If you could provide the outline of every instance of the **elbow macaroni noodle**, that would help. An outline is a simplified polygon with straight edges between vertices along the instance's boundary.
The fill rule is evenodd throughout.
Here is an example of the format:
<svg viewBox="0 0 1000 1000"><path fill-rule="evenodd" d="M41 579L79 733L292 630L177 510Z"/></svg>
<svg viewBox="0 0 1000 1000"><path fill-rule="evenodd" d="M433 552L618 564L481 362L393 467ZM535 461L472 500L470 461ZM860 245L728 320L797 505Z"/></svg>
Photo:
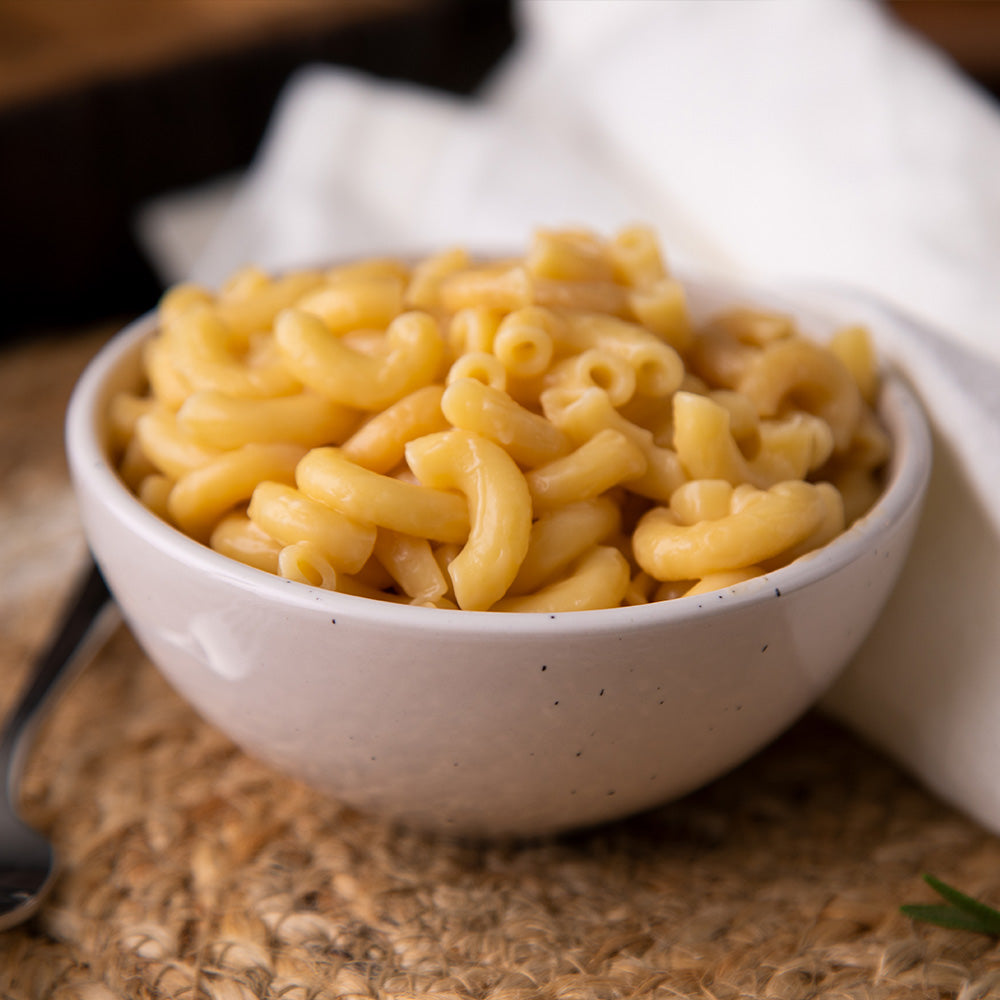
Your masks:
<svg viewBox="0 0 1000 1000"><path fill-rule="evenodd" d="M690 320L682 284L669 274L652 231L634 226L606 240L584 230L538 231L523 259L476 262L464 250L450 250L414 264L384 258L274 278L252 267L239 272L217 293L186 284L168 291L158 308L159 329L143 350L147 390L114 398L109 413L110 439L122 478L149 509L181 530L234 560L314 587L418 606L501 612L554 612L633 605L725 588L778 568L832 540L877 499L891 445L873 410L878 388L877 363L866 330L848 326L823 347L804 335L789 316L744 306L723 311L698 327Z"/></svg>

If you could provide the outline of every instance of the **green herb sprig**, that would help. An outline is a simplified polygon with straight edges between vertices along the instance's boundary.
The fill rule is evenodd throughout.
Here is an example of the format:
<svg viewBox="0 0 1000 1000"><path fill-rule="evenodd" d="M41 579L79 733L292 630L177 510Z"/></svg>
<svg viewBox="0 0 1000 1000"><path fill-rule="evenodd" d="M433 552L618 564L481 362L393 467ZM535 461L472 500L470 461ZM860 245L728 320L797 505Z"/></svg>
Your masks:
<svg viewBox="0 0 1000 1000"><path fill-rule="evenodd" d="M902 913L915 920L951 929L965 930L1000 938L1000 911L969 896L929 874L922 877L946 902L942 904L906 904L900 907Z"/></svg>

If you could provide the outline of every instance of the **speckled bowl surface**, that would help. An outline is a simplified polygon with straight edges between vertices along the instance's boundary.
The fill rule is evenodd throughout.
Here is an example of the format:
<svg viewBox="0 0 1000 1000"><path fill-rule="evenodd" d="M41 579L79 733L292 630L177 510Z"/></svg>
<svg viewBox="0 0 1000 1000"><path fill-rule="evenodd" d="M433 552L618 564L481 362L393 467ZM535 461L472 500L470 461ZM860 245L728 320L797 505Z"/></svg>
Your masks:
<svg viewBox="0 0 1000 1000"><path fill-rule="evenodd" d="M154 327L149 316L128 327L99 353L78 384L67 417L68 455L86 534L108 582L139 642L176 688L206 717L247 751L361 809L376 812L423 828L467 833L531 835L590 825L643 810L687 792L734 767L783 730L820 696L851 657L876 619L900 571L917 522L930 467L930 438L919 406L901 379L888 375L879 408L894 440L894 454L885 493L874 508L835 542L785 568L724 591L645 606L560 614L510 614L435 610L390 604L317 590L243 566L185 537L147 511L124 486L107 460L105 412L114 391L138 385L141 345ZM707 280L687 284L696 316L724 304L769 304L797 314L806 331L822 336L852 316L815 313L805 293L791 301Z"/></svg>

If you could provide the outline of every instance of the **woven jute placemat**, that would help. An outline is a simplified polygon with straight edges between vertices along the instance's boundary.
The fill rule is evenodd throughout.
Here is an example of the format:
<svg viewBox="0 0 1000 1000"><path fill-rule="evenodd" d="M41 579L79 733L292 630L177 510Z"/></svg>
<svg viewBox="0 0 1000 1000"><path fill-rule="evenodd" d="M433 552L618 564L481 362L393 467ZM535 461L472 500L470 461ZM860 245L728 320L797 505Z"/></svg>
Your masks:
<svg viewBox="0 0 1000 1000"><path fill-rule="evenodd" d="M25 781L26 814L55 841L64 867L51 899L28 925L0 934L0 998L178 997L193 1000L380 998L616 1000L620 998L982 998L1000 995L1000 952L989 937L914 924L899 912L900 903L932 900L919 875L928 870L989 901L1000 900L1000 841L935 800L888 762L818 714L810 714L775 744L724 779L674 804L602 829L526 843L466 843L399 829L330 801L245 756L174 694L123 629L60 701L40 735ZM0 711L8 708L32 654L50 629L84 552L61 453L61 416L73 378L105 334L25 345L0 357Z"/></svg>

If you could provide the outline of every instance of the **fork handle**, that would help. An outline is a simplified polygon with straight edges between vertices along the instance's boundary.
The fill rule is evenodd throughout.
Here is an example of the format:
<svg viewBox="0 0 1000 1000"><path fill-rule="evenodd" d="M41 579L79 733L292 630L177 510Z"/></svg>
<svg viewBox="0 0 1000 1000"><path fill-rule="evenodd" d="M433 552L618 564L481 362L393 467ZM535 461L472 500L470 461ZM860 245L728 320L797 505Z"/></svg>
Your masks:
<svg viewBox="0 0 1000 1000"><path fill-rule="evenodd" d="M7 719L0 734L0 780L5 780L11 796L16 796L23 763L31 738L55 689L89 661L105 643L120 622L120 615L97 565L92 561L82 574L74 592L68 601L59 627L48 647L37 657L31 677Z"/></svg>

